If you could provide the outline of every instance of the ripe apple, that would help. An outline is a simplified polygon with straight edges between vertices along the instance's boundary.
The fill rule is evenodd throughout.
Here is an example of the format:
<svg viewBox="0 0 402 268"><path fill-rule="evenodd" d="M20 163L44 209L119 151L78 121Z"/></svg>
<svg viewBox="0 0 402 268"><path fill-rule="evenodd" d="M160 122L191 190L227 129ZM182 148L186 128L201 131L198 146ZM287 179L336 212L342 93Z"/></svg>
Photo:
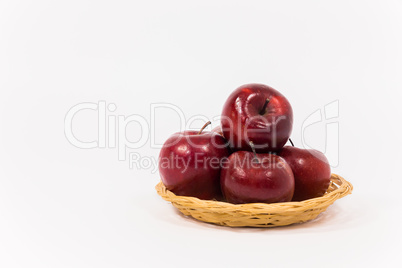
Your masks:
<svg viewBox="0 0 402 268"><path fill-rule="evenodd" d="M228 202L236 204L247 203L265 203L286 202L291 200L294 192L294 179L292 171L289 165L279 156L272 154L256 154L246 151L239 151L230 155L227 165L222 168L221 175L221 186L224 197Z"/></svg>
<svg viewBox="0 0 402 268"><path fill-rule="evenodd" d="M178 195L196 197L202 199L221 199L220 176L221 160L227 157L229 153L225 145L226 141L223 137L214 132L202 132L208 123L199 131L186 131L173 134L164 144L160 152L159 161L159 171L163 183L167 189Z"/></svg>
<svg viewBox="0 0 402 268"><path fill-rule="evenodd" d="M284 96L276 90L271 87L261 84L246 84L236 89L229 97L224 105L222 113L221 122L224 137L228 140L232 149L250 151L251 149L249 144L250 140L254 143L256 151L260 153L266 153L280 150L285 144L289 138L292 130L293 120L293 112L290 104Z"/></svg>
<svg viewBox="0 0 402 268"><path fill-rule="evenodd" d="M279 154L290 166L293 172L295 180L295 191L292 201L300 201L312 198L323 196L328 188L329 187L331 174L330 166L327 159L324 154L316 150L310 149L302 149L289 146L285 146L280 152Z"/></svg>

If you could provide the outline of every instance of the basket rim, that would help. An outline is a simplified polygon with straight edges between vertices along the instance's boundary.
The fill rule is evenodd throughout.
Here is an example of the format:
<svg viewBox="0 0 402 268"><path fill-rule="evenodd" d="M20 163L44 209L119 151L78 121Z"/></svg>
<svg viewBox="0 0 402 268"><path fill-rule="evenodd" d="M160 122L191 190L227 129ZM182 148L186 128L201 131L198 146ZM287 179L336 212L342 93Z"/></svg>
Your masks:
<svg viewBox="0 0 402 268"><path fill-rule="evenodd" d="M295 201L275 203L258 203L236 204L228 203L230 202L211 200L203 200L195 197L187 196L179 196L168 190L166 188L161 180L155 187L158 194L165 200L173 203L180 202L190 202L195 204L210 205L214 207L224 207L228 209L238 210L247 209L271 209L276 208L287 209L294 209L298 207L311 206L312 202L317 205L321 204L321 205L326 207L338 199L342 198L347 195L352 193L353 189L353 185L349 182L339 175L332 173L331 176L331 182L329 188L330 192L328 192L322 196L301 201ZM330 190L332 186L336 188L334 190Z"/></svg>

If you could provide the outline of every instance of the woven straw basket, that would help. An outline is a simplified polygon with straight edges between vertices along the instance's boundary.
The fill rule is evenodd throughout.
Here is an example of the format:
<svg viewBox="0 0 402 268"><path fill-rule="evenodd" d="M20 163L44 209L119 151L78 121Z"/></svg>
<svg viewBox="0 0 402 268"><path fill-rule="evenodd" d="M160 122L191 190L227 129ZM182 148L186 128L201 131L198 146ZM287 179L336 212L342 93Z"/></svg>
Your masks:
<svg viewBox="0 0 402 268"><path fill-rule="evenodd" d="M339 199L351 193L353 189L353 185L338 175L332 173L330 186L324 196L299 202L289 202L268 204L260 203L254 203L237 205L224 202L201 200L194 197L178 196L166 189L161 181L155 187L159 195L165 200L170 202L186 216L190 216L198 220L219 225L234 227L273 227L305 222L314 219L329 206Z"/></svg>

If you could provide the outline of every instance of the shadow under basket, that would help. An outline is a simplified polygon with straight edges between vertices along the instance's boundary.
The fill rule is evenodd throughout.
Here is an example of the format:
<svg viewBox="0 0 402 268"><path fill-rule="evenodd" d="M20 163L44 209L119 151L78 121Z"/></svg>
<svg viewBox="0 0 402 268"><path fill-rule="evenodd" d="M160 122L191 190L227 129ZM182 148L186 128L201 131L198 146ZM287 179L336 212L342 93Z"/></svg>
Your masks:
<svg viewBox="0 0 402 268"><path fill-rule="evenodd" d="M288 202L267 204L263 203L235 204L209 200L201 200L195 197L177 196L166 188L161 181L155 187L159 195L165 200L170 202L186 216L190 216L198 220L223 226L238 227L271 227L284 226L296 223L300 223L315 219L320 213L324 211L337 200L351 193L353 189L353 185L340 176L335 174L331 174L331 181L328 190L324 196L303 201L297 202Z"/></svg>

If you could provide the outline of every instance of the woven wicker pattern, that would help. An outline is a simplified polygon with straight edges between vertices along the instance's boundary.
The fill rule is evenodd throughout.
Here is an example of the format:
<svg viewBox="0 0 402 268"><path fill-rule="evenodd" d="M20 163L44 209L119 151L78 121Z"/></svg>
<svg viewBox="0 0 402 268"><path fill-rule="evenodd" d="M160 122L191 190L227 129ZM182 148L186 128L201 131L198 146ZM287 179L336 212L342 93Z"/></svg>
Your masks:
<svg viewBox="0 0 402 268"><path fill-rule="evenodd" d="M162 182L156 185L156 189L159 195L165 200L170 202L185 215L190 216L198 220L219 225L234 227L273 227L305 222L314 219L329 206L339 199L351 193L353 189L353 185L338 175L332 174L329 188L324 196L299 202L289 202L269 204L260 203L244 204L239 205L223 202L201 200L193 197L177 196L166 189Z"/></svg>

